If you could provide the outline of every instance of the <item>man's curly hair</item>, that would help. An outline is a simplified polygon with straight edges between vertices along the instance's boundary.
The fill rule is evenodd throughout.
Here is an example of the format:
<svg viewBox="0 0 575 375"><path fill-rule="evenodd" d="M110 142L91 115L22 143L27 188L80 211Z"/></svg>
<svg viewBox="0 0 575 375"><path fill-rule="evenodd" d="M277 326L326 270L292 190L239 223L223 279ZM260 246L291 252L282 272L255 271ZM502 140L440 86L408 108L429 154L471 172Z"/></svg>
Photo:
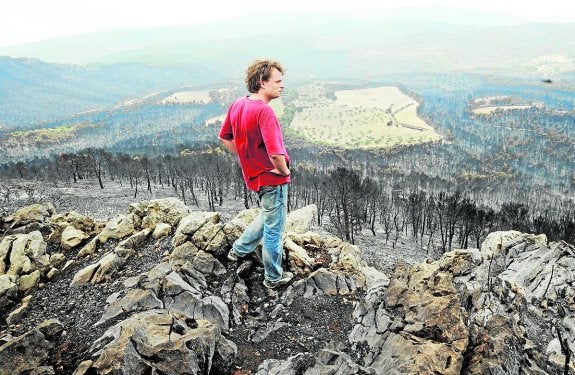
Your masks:
<svg viewBox="0 0 575 375"><path fill-rule="evenodd" d="M283 74L284 70L280 63L276 61L272 60L256 60L246 69L246 76L245 80L247 88L250 93L257 93L261 86L261 81L265 81L269 80L272 71L274 67Z"/></svg>

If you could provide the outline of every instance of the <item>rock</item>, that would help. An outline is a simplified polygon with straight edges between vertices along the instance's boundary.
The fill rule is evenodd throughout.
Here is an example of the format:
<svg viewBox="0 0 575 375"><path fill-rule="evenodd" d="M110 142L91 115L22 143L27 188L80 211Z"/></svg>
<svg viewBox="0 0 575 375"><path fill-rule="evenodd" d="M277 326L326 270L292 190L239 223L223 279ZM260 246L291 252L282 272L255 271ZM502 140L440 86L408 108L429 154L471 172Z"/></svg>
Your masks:
<svg viewBox="0 0 575 375"><path fill-rule="evenodd" d="M176 230L176 232L172 241L172 245L176 248L188 241L192 243L196 248L208 252L213 253L217 256L223 256L228 243L223 229L224 225L220 221L220 217L218 213L210 212L193 212L182 219Z"/></svg>
<svg viewBox="0 0 575 375"><path fill-rule="evenodd" d="M49 257L49 263L51 268L58 268L64 265L67 261L67 259L65 255L61 253L51 253Z"/></svg>
<svg viewBox="0 0 575 375"><path fill-rule="evenodd" d="M187 263L191 263L195 257L199 250L193 243L189 242L185 242L175 248L174 249L169 256L169 262L171 266L175 268L180 267Z"/></svg>
<svg viewBox="0 0 575 375"><path fill-rule="evenodd" d="M6 275L0 275L0 306L9 306L13 304L16 300L18 295L18 276L10 275L4 274Z"/></svg>
<svg viewBox="0 0 575 375"><path fill-rule="evenodd" d="M292 356L285 360L267 359L259 366L256 375L294 375L302 373L301 370L309 367L310 363L314 362L313 356L309 353L299 353L293 356ZM331 375L331 372L326 373Z"/></svg>
<svg viewBox="0 0 575 375"><path fill-rule="evenodd" d="M488 258L498 254L508 243L514 240L518 237L522 236L522 233L517 231L499 231L497 232L493 232L487 235L481 246L481 253Z"/></svg>
<svg viewBox="0 0 575 375"><path fill-rule="evenodd" d="M357 246L345 243L339 247L340 252L339 255L339 259L337 264L337 268L345 270L349 272L357 272L361 270L366 265L362 258L361 253L357 247Z"/></svg>
<svg viewBox="0 0 575 375"><path fill-rule="evenodd" d="M90 282L95 284L104 282L110 280L116 273L125 263L125 260L123 259L115 253L112 252L103 257L97 264L98 266L95 271L90 281Z"/></svg>
<svg viewBox="0 0 575 375"><path fill-rule="evenodd" d="M498 373L505 369L518 369L523 367L523 360L526 340L524 334L520 328L510 317L501 315L496 315L487 321L484 327L481 327L476 336L478 340L473 347L473 350L467 355L467 373L471 375L476 374ZM514 373L519 373L519 371L514 371ZM534 367L532 363L530 367Z"/></svg>
<svg viewBox="0 0 575 375"><path fill-rule="evenodd" d="M465 324L463 311L455 288L452 283L453 275L440 270L440 262L429 262L407 268L403 265L396 266L387 289L385 302L388 308L399 308L403 315L403 320L407 323L405 330L410 333L429 340L448 344L457 351L463 352L467 346L468 332Z"/></svg>
<svg viewBox="0 0 575 375"><path fill-rule="evenodd" d="M83 375L87 374L88 370L92 367L93 363L93 361L91 360L85 360L87 361L82 361L78 366L73 374L74 375Z"/></svg>
<svg viewBox="0 0 575 375"><path fill-rule="evenodd" d="M17 275L32 273L35 270L46 271L49 267L49 255L45 253L47 245L44 241L42 235L39 231L35 231L28 234L20 234L16 235L12 243L9 260L11 265L7 271L8 274Z"/></svg>
<svg viewBox="0 0 575 375"><path fill-rule="evenodd" d="M87 216L78 213L74 211L66 213L53 215L49 221L53 229L53 230L48 239L48 241L56 244L60 244L62 240L62 235L66 228L71 227L76 230L83 233L87 238L95 233L96 226L93 220Z"/></svg>
<svg viewBox="0 0 575 375"><path fill-rule="evenodd" d="M225 274L226 270L224 266L215 258L210 254L204 251L200 250L192 260L192 266L197 270L205 275L210 275L212 274L216 276Z"/></svg>
<svg viewBox="0 0 575 375"><path fill-rule="evenodd" d="M439 266L442 271L447 271L453 274L455 277L468 274L474 269L482 264L483 260L482 254L476 249L471 249L469 250L455 250L446 253L441 257Z"/></svg>
<svg viewBox="0 0 575 375"><path fill-rule="evenodd" d="M172 227L171 225L166 223L161 222L156 225L153 233L152 234L153 238L157 239L162 238L167 236L171 233Z"/></svg>
<svg viewBox="0 0 575 375"><path fill-rule="evenodd" d="M149 310L163 307L163 304L151 290L132 289L127 292L127 294L118 301L111 304L105 311L99 321L94 324L98 326L105 323L109 320L117 317L122 314Z"/></svg>
<svg viewBox="0 0 575 375"><path fill-rule="evenodd" d="M173 246L176 247L191 239L192 236L201 228L205 225L213 225L220 222L219 214L213 212L197 211L198 212L193 212L181 219L181 220L176 230L172 243Z"/></svg>
<svg viewBox="0 0 575 375"><path fill-rule="evenodd" d="M17 284L19 277L14 275L0 275L0 297L5 296L9 298L15 298L18 294L18 284Z"/></svg>
<svg viewBox="0 0 575 375"><path fill-rule="evenodd" d="M55 375L56 373L53 367L49 366L41 366L37 368L26 374L29 375Z"/></svg>
<svg viewBox="0 0 575 375"><path fill-rule="evenodd" d="M70 250L76 247L86 240L89 236L82 231L77 229L70 225L64 229L62 233L60 242L64 250Z"/></svg>
<svg viewBox="0 0 575 375"><path fill-rule="evenodd" d="M98 241L98 237L95 237L87 243L78 253L79 258L80 257L86 257L86 256L94 254L96 252Z"/></svg>
<svg viewBox="0 0 575 375"><path fill-rule="evenodd" d="M256 208L241 211L237 216L224 225L223 230L226 236L227 240L230 245L238 238L239 238L244 231L251 222L259 215L260 209Z"/></svg>
<svg viewBox="0 0 575 375"><path fill-rule="evenodd" d="M367 369L355 363L348 354L332 349L322 349L316 357L315 365L304 373L307 375L321 375L325 374L346 375L359 375L374 374L377 372L373 369Z"/></svg>
<svg viewBox="0 0 575 375"><path fill-rule="evenodd" d="M0 275L5 274L7 270L10 263L9 257L10 251L12 247L12 244L16 238L15 234L10 236L7 236L1 239L0 244Z"/></svg>
<svg viewBox="0 0 575 375"><path fill-rule="evenodd" d="M243 279L239 278L236 282L236 275L230 275L222 286L220 293L225 303L232 306L232 318L235 324L241 324L242 317L248 310L250 298L248 294L248 289Z"/></svg>
<svg viewBox="0 0 575 375"><path fill-rule="evenodd" d="M269 322L259 329L252 335L250 340L255 343L259 343L263 341L271 334L284 327L289 326L289 323L283 322Z"/></svg>
<svg viewBox="0 0 575 375"><path fill-rule="evenodd" d="M86 284L90 282L94 274L99 267L99 263L95 263L95 264L90 265L78 271L75 275L70 285L71 287Z"/></svg>
<svg viewBox="0 0 575 375"><path fill-rule="evenodd" d="M223 229L224 225L218 222L216 223L208 222L196 231L191 238L191 242L199 249L213 254L220 257L224 256L226 253L225 249L229 246Z"/></svg>
<svg viewBox="0 0 575 375"><path fill-rule="evenodd" d="M364 299L357 304L354 314L357 323L350 334L349 341L355 344L365 343L369 349L362 362L366 368L371 368L378 374L407 373L411 374L428 373L459 374L463 363L463 356L467 348L469 332L465 323L465 315L460 303L459 297L452 281L453 275L442 270L441 265L450 264L447 260L431 261L412 266L397 264L386 288L385 282L372 283Z"/></svg>
<svg viewBox="0 0 575 375"><path fill-rule="evenodd" d="M73 211L66 213L53 215L50 219L50 224L56 226L61 226L64 230L67 226L71 226L78 230L82 231L89 234L93 231L96 226L94 221L89 217L85 215L79 213L75 211Z"/></svg>
<svg viewBox="0 0 575 375"><path fill-rule="evenodd" d="M433 374L460 375L463 362L461 354L446 343L436 342L424 339L416 336L399 334L390 332L379 351L372 361L368 361L365 366L374 370L376 374Z"/></svg>
<svg viewBox="0 0 575 375"><path fill-rule="evenodd" d="M20 306L16 309L10 313L6 319L6 324L11 325L19 323L25 315L28 310L29 305L32 298L32 297L33 296L29 295L22 299L22 302Z"/></svg>
<svg viewBox="0 0 575 375"><path fill-rule="evenodd" d="M293 270L297 269L301 274L308 273L315 268L315 259L311 258L308 254L305 249L297 244L290 238L286 237L283 243L284 248L287 250L289 263L290 261L291 269Z"/></svg>
<svg viewBox="0 0 575 375"><path fill-rule="evenodd" d="M147 228L142 230L119 242L117 248L121 248L126 249L135 250L141 246L145 241L151 232L151 229ZM118 251L116 248L115 252L118 253ZM124 258L126 257L118 254Z"/></svg>
<svg viewBox="0 0 575 375"><path fill-rule="evenodd" d="M215 324L204 320L194 321L185 319L165 310L149 310L132 316L107 330L105 334L95 342L93 349L99 349L97 353L89 367L87 362L82 365L82 372L77 370L75 374L102 373L127 373L132 374L155 373L178 374L184 369L191 374L210 373L213 359L217 349L223 347L217 345L222 338L220 331Z"/></svg>
<svg viewBox="0 0 575 375"><path fill-rule="evenodd" d="M225 374L232 374L235 367L234 361L237 356L238 352L238 348L236 344L232 341L222 336L218 342L216 348L216 354L215 352L212 368L217 369L218 372Z"/></svg>
<svg viewBox="0 0 575 375"><path fill-rule="evenodd" d="M4 218L4 224L7 234L17 233L27 233L32 230L38 230L41 226L37 225L47 223L48 219L55 213L55 208L50 202L45 204L35 204L23 207L19 209L14 213Z"/></svg>
<svg viewBox="0 0 575 375"><path fill-rule="evenodd" d="M146 289L153 290L156 295L160 294L163 281L168 273L172 272L172 268L169 263L161 262L155 266L149 271L145 274L144 278L140 281L141 285Z"/></svg>
<svg viewBox="0 0 575 375"><path fill-rule="evenodd" d="M0 347L0 374L21 374L34 369L46 363L52 346L45 338L43 334L39 330L35 329L5 344Z"/></svg>
<svg viewBox="0 0 575 375"><path fill-rule="evenodd" d="M42 366L46 365L49 360L49 355L54 345L49 340L55 339L55 336L48 336L46 329L46 324L44 324L0 346L0 374L12 374L16 375L21 374L28 374ZM55 322L47 325L59 323Z"/></svg>
<svg viewBox="0 0 575 375"><path fill-rule="evenodd" d="M190 292L185 292L178 295L167 297L163 299L165 306L167 310L176 312L190 318L198 320L205 320L210 321L217 325L222 330L227 331L229 328L230 315L228 307L220 297L216 296L208 296L201 299L196 299Z"/></svg>
<svg viewBox="0 0 575 375"><path fill-rule="evenodd" d="M162 295L172 297L176 296L180 294L185 291L189 292L193 297L193 298L197 300L201 299L203 294L202 291L202 284L194 283L192 285L186 281L181 277L179 273L175 272L172 272L166 275L162 283Z"/></svg>
<svg viewBox="0 0 575 375"><path fill-rule="evenodd" d="M122 239L134 233L137 227L139 227L141 220L137 215L133 214L127 215L119 215L115 217L107 223L105 227L102 231L98 236L99 241L103 243L107 242L109 238L116 239Z"/></svg>
<svg viewBox="0 0 575 375"><path fill-rule="evenodd" d="M282 297L282 303L289 306L297 299L305 298L310 299L314 297L322 296L348 295L360 291L365 285L365 279L359 274L355 275L333 270L328 270L324 268L320 268L312 273L305 279L299 280L289 287Z"/></svg>
<svg viewBox="0 0 575 375"><path fill-rule="evenodd" d="M153 229L160 223L164 223L172 226L176 226L184 216L188 215L190 211L188 207L180 200L176 198L166 198L162 199L157 199L137 204L131 204L129 207L129 213L134 213L142 218L142 227Z"/></svg>
<svg viewBox="0 0 575 375"><path fill-rule="evenodd" d="M316 220L318 212L317 206L314 204L312 204L290 212L287 216L285 230L302 234L308 231L314 220Z"/></svg>
<svg viewBox="0 0 575 375"><path fill-rule="evenodd" d="M355 306L353 317L356 323L349 336L349 342L353 344L353 349L357 343L367 343L368 347L372 347L382 346L384 335L392 323L392 313L387 311L384 301L386 289L389 283L389 278L384 274L379 271L367 267L363 269L368 272L365 274L367 290L365 297L359 301Z"/></svg>
<svg viewBox="0 0 575 375"><path fill-rule="evenodd" d="M22 275L19 280L19 291L23 293L27 292L38 284L40 280L41 274L39 270L37 270L27 275Z"/></svg>
<svg viewBox="0 0 575 375"><path fill-rule="evenodd" d="M58 268L53 268L46 274L46 278L49 280L53 280L56 277L61 274L60 270L56 269Z"/></svg>

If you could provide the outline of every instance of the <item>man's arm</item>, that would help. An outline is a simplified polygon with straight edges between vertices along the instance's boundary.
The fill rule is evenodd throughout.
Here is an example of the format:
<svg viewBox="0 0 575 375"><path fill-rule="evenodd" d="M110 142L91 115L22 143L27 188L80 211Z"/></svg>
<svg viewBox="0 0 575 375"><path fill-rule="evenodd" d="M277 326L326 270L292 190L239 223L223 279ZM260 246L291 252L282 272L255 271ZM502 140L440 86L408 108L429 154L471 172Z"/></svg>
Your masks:
<svg viewBox="0 0 575 375"><path fill-rule="evenodd" d="M282 153L277 155L270 155L270 160L274 166L274 169L270 170L269 172L270 172L284 176L288 176L290 175L290 171L287 165L285 157Z"/></svg>
<svg viewBox="0 0 575 375"><path fill-rule="evenodd" d="M220 138L219 138L221 143L231 152L236 155L238 155L237 146L236 148L235 140L231 139L231 140Z"/></svg>

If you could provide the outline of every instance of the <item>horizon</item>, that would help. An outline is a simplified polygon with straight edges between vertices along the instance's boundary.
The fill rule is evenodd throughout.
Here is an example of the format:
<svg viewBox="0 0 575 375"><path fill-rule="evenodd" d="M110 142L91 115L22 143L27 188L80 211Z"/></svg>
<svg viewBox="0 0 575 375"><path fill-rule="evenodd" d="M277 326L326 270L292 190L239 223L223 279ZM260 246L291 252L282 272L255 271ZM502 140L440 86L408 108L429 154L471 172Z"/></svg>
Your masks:
<svg viewBox="0 0 575 375"><path fill-rule="evenodd" d="M565 4L560 0L550 0L544 3L515 5L516 2L489 0L480 1L476 0L462 4L452 0L389 0L382 3L371 0L358 0L354 2L318 0L311 2L296 0L289 3L271 3L259 8L247 8L238 3L227 0L223 0L202 4L191 4L182 0L171 0L161 6L148 0L143 1L127 0L120 2L109 0L94 1L78 3L70 0L57 0L47 3L30 0L0 4L0 48L10 47L46 41L52 39L90 33L110 31L118 29L128 29L182 27L243 19L249 17L263 18L268 22L287 13L326 14L339 14L359 18L374 18L382 16L389 12L413 9L437 10L440 12L445 9L455 12L477 12L484 16L491 16L503 25L509 25L527 23L566 23L575 22L575 4Z"/></svg>

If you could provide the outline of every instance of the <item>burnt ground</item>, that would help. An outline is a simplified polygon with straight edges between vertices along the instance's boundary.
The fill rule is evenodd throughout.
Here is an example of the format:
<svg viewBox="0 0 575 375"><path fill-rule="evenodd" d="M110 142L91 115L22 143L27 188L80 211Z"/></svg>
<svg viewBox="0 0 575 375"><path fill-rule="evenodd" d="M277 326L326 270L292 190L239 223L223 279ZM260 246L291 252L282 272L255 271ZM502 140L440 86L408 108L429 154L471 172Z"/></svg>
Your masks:
<svg viewBox="0 0 575 375"><path fill-rule="evenodd" d="M237 374L246 374L255 373L259 365L266 359L285 359L297 353L306 353L313 354L329 345L353 355L350 349L345 344L353 326L352 314L354 310L354 303L363 297L362 295L336 296L316 296L312 298L300 299L296 298L290 306L281 305L281 298L288 286L271 291L263 286L263 268L255 260L251 263L255 265L240 273L248 289L250 301L242 315L242 324L232 326L228 338L235 342L238 347L238 355L235 365ZM265 324L276 322L287 323L284 327L272 332L262 342L255 342L251 340ZM228 263L228 272L236 272L237 268L242 266ZM317 263L317 269L325 264ZM297 275L292 283L298 280Z"/></svg>
<svg viewBox="0 0 575 375"><path fill-rule="evenodd" d="M278 292L270 291L263 287L263 268L253 265L243 277L249 290L250 302L242 318L242 324L235 326L225 335L238 345L238 356L232 374L239 375L255 373L262 361L269 358L283 359L300 352L313 354L327 345L333 345L355 357L344 345L353 326L352 315L355 301L362 296L344 297L317 297L313 300L298 300L272 315L280 300L285 287ZM106 329L115 324L123 317L111 320L97 327L92 326L101 318L106 306L106 300L111 294L125 290L123 283L124 279L146 272L157 264L163 255L171 246L171 236L158 241L150 240L131 258L113 281L101 284L70 287L70 283L77 271L97 261L110 249L115 248L114 240L101 245L94 256L82 259L78 258L75 263L53 280L42 280L41 286L29 292L33 297L29 309L22 322L12 326L6 326L5 318L16 306L0 306L0 344L4 335L19 336L46 319L58 319L66 328L51 356L57 374L72 374L79 362L90 357L90 344L104 334ZM127 214L129 203L178 195L170 188L155 188L153 194L142 192L135 199L131 187L107 184L107 189L100 189L93 183L84 181L77 184L62 184L58 187L39 186L36 193L29 188L0 207L0 217L28 204L48 201L53 203L57 213L76 211L99 221L106 221L118 214ZM364 253L369 264L387 272L398 261L415 262L425 258L425 252L405 239L401 239L394 250L384 243L382 236L374 237L370 234L358 235L357 245ZM250 340L262 322L280 321L289 324L271 333L262 341L256 344ZM223 221L228 221L244 208L241 201L229 201L223 206L217 208ZM228 270L228 275L236 271L237 265L221 260ZM192 210L208 210L201 200L198 206L189 205ZM322 234L330 234L323 228L314 227L313 231ZM319 256L318 267L329 258ZM70 259L74 258L74 254L64 254ZM59 251L49 247L48 252Z"/></svg>
<svg viewBox="0 0 575 375"><path fill-rule="evenodd" d="M320 296L314 299L296 300L290 305L273 314L288 286L272 292L263 287L263 268L253 259L253 265L241 274L247 284L250 301L243 312L241 324L233 325L225 336L238 345L238 353L231 374L253 374L266 358L283 359L300 352L311 354L308 359L313 360L312 355L329 344L335 345L341 350L346 350L345 343L353 326L352 315L354 304L361 296L335 297ZM128 262L112 282L69 287L77 270L95 262L117 244L110 240L100 248L96 256L80 260L52 281L43 280L42 286L29 292L33 297L23 322L9 327L3 318L0 322L0 337L4 335L20 336L46 319L56 319L64 325L65 331L56 344L51 357L56 374L67 375L72 374L80 362L91 357L90 346L110 327L126 317L120 316L98 326L93 326L101 317L107 305L106 300L112 294L124 291L124 280L148 270L158 264L163 253L171 247L171 237L155 242L150 239ZM288 325L272 332L261 342L255 343L251 340L255 332L267 323L279 321ZM220 283L236 271L239 265L220 259L227 268L228 274L218 279ZM215 364L212 373L217 375L230 374L229 370L219 371ZM220 290L216 280L211 280L210 290ZM11 307L0 312L5 317L15 306Z"/></svg>
<svg viewBox="0 0 575 375"><path fill-rule="evenodd" d="M12 326L7 326L4 318L0 320L0 337L6 334L16 337L33 328L43 321L49 319L56 319L62 323L65 329L52 354L53 365L58 374L72 374L79 362L89 358L89 351L91 343L101 337L107 328L116 323L115 319L97 327L93 325L100 319L107 305L106 300L113 293L120 292L125 289L123 282L126 278L137 275L155 266L159 261L163 252L169 248L171 239L166 238L154 244L148 244L134 256L130 258L115 280L107 283L82 285L70 288L70 284L77 271L99 260L108 250L112 250L116 246L116 241L109 241L99 247L96 256L88 257L84 259L78 258L76 262L53 280L42 280L40 286L31 290L32 300L29 305L29 309L21 322ZM5 316L17 306L10 306L6 308L0 308L0 316Z"/></svg>

